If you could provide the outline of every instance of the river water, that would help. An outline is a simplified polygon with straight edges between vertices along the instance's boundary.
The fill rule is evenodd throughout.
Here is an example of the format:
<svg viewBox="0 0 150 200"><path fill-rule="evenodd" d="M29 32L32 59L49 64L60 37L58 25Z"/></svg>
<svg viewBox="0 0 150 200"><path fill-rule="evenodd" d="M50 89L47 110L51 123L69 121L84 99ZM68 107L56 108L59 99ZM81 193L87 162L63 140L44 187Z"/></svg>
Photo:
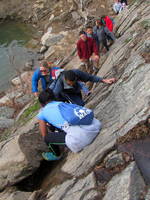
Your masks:
<svg viewBox="0 0 150 200"><path fill-rule="evenodd" d="M19 69L23 68L25 63L31 59L35 59L35 53L26 48L25 47L25 46L30 39L32 39L32 37L35 31L31 26L14 22L6 22L2 24L0 24L0 92L5 90L9 88L10 86L10 80L17 74L17 70L15 69Z"/></svg>

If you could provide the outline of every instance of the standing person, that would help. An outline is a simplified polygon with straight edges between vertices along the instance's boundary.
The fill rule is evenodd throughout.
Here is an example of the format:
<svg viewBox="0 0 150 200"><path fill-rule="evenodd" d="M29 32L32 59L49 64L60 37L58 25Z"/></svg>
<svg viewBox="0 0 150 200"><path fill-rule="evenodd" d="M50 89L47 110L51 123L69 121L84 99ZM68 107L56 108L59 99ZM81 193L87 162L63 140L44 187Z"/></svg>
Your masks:
<svg viewBox="0 0 150 200"><path fill-rule="evenodd" d="M87 37L86 33L84 31L80 31L79 36L80 38L77 43L77 52L82 64L83 64L85 68L84 71L91 73L93 70L93 69L97 68L99 61L99 53L98 48L94 39L90 37ZM91 65L90 67L90 58L93 62L94 64L93 68Z"/></svg>
<svg viewBox="0 0 150 200"><path fill-rule="evenodd" d="M87 26L86 29L86 33L87 37L93 38L95 41L98 48L99 50L99 44L97 35L93 33L93 28L91 26Z"/></svg>
<svg viewBox="0 0 150 200"><path fill-rule="evenodd" d="M42 153L43 158L49 161L54 160L58 160L62 157L59 149L59 145L66 145L72 152L76 153L82 150L86 146L90 144L95 138L98 134L101 128L101 122L94 117L93 111L84 107L80 107L74 104L70 104L57 101L54 100L54 96L52 90L47 90L40 93L39 97L39 101L43 107L43 108L38 115L39 125L40 131L44 141L50 147L52 152L46 152ZM47 123L60 130L56 132L52 131L48 132L47 127Z"/></svg>
<svg viewBox="0 0 150 200"><path fill-rule="evenodd" d="M119 0L115 0L115 3L113 5L113 9L116 14L119 14L122 10L122 4Z"/></svg>
<svg viewBox="0 0 150 200"><path fill-rule="evenodd" d="M39 80L41 80L42 88L44 91L47 88L50 83L52 83L53 80L56 79L56 71L60 70L60 68L56 66L53 65L55 64L45 61L47 60L45 60L41 62L41 64L40 68L36 69L34 73L33 72L32 81L32 91L35 96L38 96L38 86Z"/></svg>
<svg viewBox="0 0 150 200"><path fill-rule="evenodd" d="M109 48L107 43L107 39L108 37L113 41L115 41L115 37L113 33L108 30L108 29L101 20L96 20L96 26L94 26L93 31L96 35L97 35L100 47L100 49L103 49L104 46L108 52L109 50Z"/></svg>
<svg viewBox="0 0 150 200"><path fill-rule="evenodd" d="M113 32L113 21L112 20L109 16L105 16L105 15L101 17L101 21L105 24L103 25L107 25L106 26L110 32Z"/></svg>
<svg viewBox="0 0 150 200"><path fill-rule="evenodd" d="M104 79L101 77L96 76L88 74L88 73L75 69L74 70L70 70L62 72L61 74L56 81L55 81L50 85L50 89L52 89L56 99L58 100L70 102L81 106L84 106L85 104L82 98L81 90L88 95L89 94L84 85L83 82L87 82L89 81L94 83L95 82L100 82L108 84L111 84L115 82L115 80L114 78L108 79Z"/></svg>

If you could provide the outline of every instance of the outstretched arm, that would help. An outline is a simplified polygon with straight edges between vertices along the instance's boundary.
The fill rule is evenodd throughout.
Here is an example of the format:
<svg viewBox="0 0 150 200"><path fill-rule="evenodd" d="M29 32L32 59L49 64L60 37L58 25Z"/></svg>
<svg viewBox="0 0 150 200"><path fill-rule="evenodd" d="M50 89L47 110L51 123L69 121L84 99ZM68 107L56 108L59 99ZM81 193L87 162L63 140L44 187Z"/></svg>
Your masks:
<svg viewBox="0 0 150 200"><path fill-rule="evenodd" d="M103 79L102 82L107 84L111 84L117 81L116 80L115 78L111 78L109 79Z"/></svg>

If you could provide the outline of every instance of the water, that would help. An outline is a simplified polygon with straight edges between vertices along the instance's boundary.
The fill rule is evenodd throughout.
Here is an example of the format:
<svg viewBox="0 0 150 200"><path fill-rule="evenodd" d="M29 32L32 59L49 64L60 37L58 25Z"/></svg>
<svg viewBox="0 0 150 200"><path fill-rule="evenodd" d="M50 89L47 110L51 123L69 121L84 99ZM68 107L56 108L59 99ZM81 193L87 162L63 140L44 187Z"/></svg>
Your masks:
<svg viewBox="0 0 150 200"><path fill-rule="evenodd" d="M25 48L26 43L31 39L34 33L34 31L31 27L24 24L17 23L13 22L9 23L8 22L6 23L0 24L0 92L5 90L9 88L10 86L10 81L17 73L17 69L21 69L27 61L33 58L34 59L35 58L35 54L30 51L28 50L30 49Z"/></svg>

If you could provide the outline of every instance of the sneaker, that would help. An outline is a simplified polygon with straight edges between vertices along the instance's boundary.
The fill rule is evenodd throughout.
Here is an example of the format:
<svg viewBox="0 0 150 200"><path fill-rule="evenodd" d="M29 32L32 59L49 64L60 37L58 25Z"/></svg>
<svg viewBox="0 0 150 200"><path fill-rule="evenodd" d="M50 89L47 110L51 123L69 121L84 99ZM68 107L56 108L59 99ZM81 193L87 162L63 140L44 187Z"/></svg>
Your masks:
<svg viewBox="0 0 150 200"><path fill-rule="evenodd" d="M57 156L55 155L51 152L44 152L43 151L42 156L45 160L50 161L60 160L61 158L61 156Z"/></svg>

